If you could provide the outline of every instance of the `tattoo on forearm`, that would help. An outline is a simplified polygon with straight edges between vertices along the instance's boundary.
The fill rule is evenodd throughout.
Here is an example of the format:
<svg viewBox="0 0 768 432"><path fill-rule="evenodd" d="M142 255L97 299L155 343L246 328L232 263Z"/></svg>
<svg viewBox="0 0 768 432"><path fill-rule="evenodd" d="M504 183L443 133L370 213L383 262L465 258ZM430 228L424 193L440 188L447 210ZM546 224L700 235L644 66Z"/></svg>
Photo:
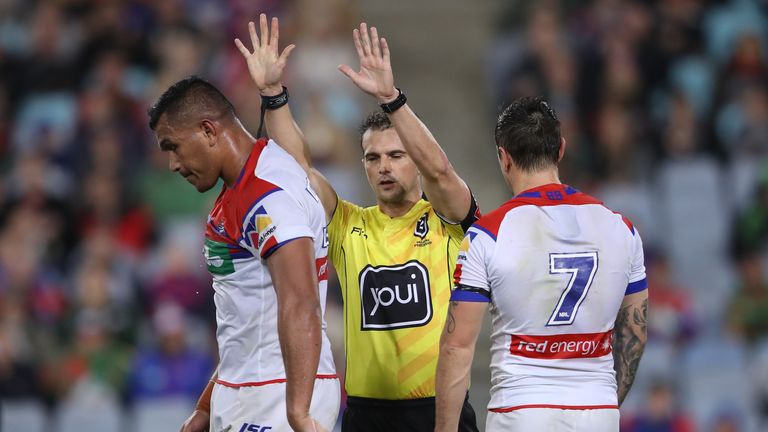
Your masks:
<svg viewBox="0 0 768 432"><path fill-rule="evenodd" d="M454 301L450 301L449 303L448 316L447 315L446 330L448 334L450 334L454 332L456 323L453 314L453 308L457 306L458 302Z"/></svg>
<svg viewBox="0 0 768 432"><path fill-rule="evenodd" d="M614 361L614 366L618 388L618 402L622 404L630 389L634 380L644 348L647 337L647 316L648 300L646 299L639 305L628 306L619 311L614 329L613 353Z"/></svg>

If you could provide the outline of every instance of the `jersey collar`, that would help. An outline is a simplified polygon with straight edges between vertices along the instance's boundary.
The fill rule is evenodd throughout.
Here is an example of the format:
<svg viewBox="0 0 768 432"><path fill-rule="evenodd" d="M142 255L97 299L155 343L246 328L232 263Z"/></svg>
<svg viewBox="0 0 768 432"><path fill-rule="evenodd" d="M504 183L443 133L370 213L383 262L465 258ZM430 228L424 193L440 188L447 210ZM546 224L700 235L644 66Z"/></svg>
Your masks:
<svg viewBox="0 0 768 432"><path fill-rule="evenodd" d="M546 198L548 193L554 193L559 192L563 196L573 195L580 192L576 189L568 185L557 183L550 183L526 190L515 196L514 198Z"/></svg>
<svg viewBox="0 0 768 432"><path fill-rule="evenodd" d="M255 142L243 167L237 179L231 188L233 189L237 188L240 183L246 172L254 172L261 154L264 149L268 143L268 140L265 138L260 138Z"/></svg>

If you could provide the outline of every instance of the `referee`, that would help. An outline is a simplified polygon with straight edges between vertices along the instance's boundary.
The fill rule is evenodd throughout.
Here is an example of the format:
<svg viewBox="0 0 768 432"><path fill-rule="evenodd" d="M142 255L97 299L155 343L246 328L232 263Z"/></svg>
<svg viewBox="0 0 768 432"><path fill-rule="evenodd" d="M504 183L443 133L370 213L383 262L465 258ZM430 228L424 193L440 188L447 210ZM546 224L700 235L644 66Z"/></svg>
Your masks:
<svg viewBox="0 0 768 432"><path fill-rule="evenodd" d="M253 24L249 27L253 51L249 50L238 40L236 44L247 61L250 74L261 93L269 134L304 166L328 216L329 257L339 276L344 302L345 344L347 361L345 383L348 401L342 424L343 431L433 431L435 426L435 377L441 331L447 314L454 266L464 232L478 217L477 205L467 185L456 173L436 140L408 106L404 93L395 88L387 42L363 22L352 34L360 62L360 70L356 72L346 65L338 67L359 88L377 99L383 111L369 116L361 127L362 162L370 185L376 196L377 205L365 208L340 199L325 178L312 167L308 149L287 105L287 93L280 80L293 44L278 52L278 21L273 17L270 31L266 15L260 15L260 40ZM459 431L477 431L475 414L465 397Z"/></svg>

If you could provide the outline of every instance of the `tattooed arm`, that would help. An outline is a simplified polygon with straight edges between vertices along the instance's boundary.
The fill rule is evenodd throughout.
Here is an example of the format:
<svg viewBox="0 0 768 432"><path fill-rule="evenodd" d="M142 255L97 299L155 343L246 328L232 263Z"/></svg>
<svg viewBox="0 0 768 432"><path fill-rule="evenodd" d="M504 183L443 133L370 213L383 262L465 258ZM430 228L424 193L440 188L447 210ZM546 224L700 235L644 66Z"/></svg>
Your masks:
<svg viewBox="0 0 768 432"><path fill-rule="evenodd" d="M617 317L614 328L613 352L614 366L618 388L617 392L619 405L622 404L632 385L647 339L647 325L648 289L625 296Z"/></svg>
<svg viewBox="0 0 768 432"><path fill-rule="evenodd" d="M485 302L458 301L451 301L446 321L440 341L440 351L437 368L436 383L436 431L457 431L461 409L469 384L469 377L476 341L482 325L483 318L489 303Z"/></svg>

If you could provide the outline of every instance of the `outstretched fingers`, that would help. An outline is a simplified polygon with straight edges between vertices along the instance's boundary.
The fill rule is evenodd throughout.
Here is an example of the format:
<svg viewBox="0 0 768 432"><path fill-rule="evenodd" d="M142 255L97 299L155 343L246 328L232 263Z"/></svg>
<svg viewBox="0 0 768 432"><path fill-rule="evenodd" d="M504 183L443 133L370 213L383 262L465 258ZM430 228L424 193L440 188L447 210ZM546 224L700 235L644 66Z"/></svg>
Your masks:
<svg viewBox="0 0 768 432"><path fill-rule="evenodd" d="M271 32L270 34L269 45L274 48L275 52L277 50L279 38L279 23L277 17L273 17L271 21Z"/></svg>
<svg viewBox="0 0 768 432"><path fill-rule="evenodd" d="M287 62L288 57L296 46L293 44L291 44L286 47L285 47L278 60L279 63L284 64Z"/></svg>
<svg viewBox="0 0 768 432"><path fill-rule="evenodd" d="M363 49L359 31L357 28L353 30L353 40L355 47L357 53L360 60L362 60L365 56L364 50Z"/></svg>
<svg viewBox="0 0 768 432"><path fill-rule="evenodd" d="M367 24L363 22L360 25L360 31L363 49L365 55L368 56L372 54L371 47L371 41L370 36L368 30Z"/></svg>
<svg viewBox="0 0 768 432"><path fill-rule="evenodd" d="M261 40L263 44L262 47L269 45L269 30L268 25L267 18L266 14L261 13L259 18L260 30Z"/></svg>
<svg viewBox="0 0 768 432"><path fill-rule="evenodd" d="M249 56L251 53L245 46L238 37L234 41L236 46L243 56Z"/></svg>
<svg viewBox="0 0 768 432"><path fill-rule="evenodd" d="M256 32L255 24L252 20L248 23L248 27L250 38L252 43L252 47L254 51L260 46L260 43L259 38Z"/></svg>
<svg viewBox="0 0 768 432"><path fill-rule="evenodd" d="M383 58L386 63L390 63L390 51L386 39L382 37L380 40L381 42L381 46L382 54Z"/></svg>
<svg viewBox="0 0 768 432"><path fill-rule="evenodd" d="M357 74L352 68L347 65L338 65L338 70L348 77L354 82L356 82Z"/></svg>
<svg viewBox="0 0 768 432"><path fill-rule="evenodd" d="M377 59L381 59L380 41L376 27L370 27L370 36L372 44L372 52L373 56Z"/></svg>

